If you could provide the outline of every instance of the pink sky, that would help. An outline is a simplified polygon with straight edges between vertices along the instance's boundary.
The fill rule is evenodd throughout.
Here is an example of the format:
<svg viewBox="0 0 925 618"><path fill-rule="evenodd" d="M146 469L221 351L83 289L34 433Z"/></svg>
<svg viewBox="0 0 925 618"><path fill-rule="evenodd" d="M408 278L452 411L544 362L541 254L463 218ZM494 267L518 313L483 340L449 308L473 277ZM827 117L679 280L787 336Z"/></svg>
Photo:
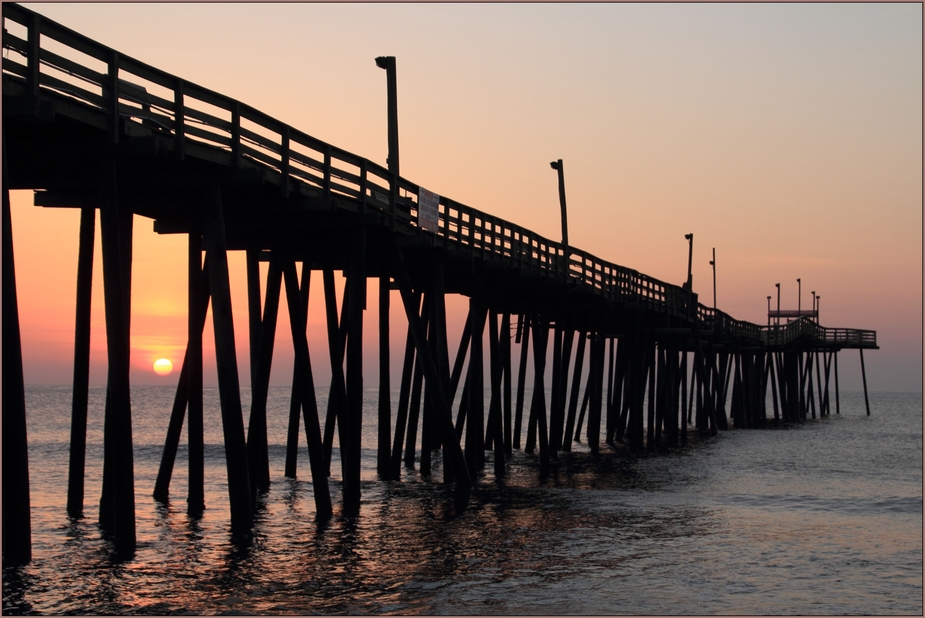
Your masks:
<svg viewBox="0 0 925 618"><path fill-rule="evenodd" d="M805 307L812 289L821 296L821 322L827 326L876 329L881 349L864 355L871 390L922 390L922 9L920 4L513 4L440 5L316 4L39 4L26 6L137 59L238 99L325 141L384 164L386 153L385 73L372 62L377 55L397 56L402 175L442 195L558 239L559 217L556 177L547 162L565 160L571 244L606 259L679 285L686 277L688 231L695 234L693 284L704 303L713 297L710 248L717 248L718 307L738 318L765 324L767 298L781 281L783 308L797 308L797 277L802 278ZM26 383L69 383L72 369L78 212L31 207L31 192L15 192L12 210ZM155 235L150 219L136 218L133 275L133 382L175 384L176 374L161 379L150 370L156 357L181 360L186 338L185 237ZM100 260L96 254L93 300L92 381L105 383L105 347ZM243 254L231 258L241 382L247 383L246 311ZM310 343L318 375L329 376L320 276L312 279ZM287 321L279 322L273 383L287 384L291 377ZM375 378L377 307L371 301L366 312L367 381ZM393 376L398 374L405 331L397 293L392 316ZM851 350L840 357L842 389L860 390L858 354ZM467 301L452 298L451 347L455 347Z"/></svg>

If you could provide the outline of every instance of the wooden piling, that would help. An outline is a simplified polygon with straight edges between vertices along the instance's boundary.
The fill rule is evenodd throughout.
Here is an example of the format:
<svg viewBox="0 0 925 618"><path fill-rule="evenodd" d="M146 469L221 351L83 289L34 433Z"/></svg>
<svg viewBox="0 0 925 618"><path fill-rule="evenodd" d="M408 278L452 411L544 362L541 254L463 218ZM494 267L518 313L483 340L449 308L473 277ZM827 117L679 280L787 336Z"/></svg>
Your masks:
<svg viewBox="0 0 925 618"><path fill-rule="evenodd" d="M520 448L522 428L523 409L526 373L528 357L529 335L530 332L529 323L523 315L519 321L521 333L519 369L517 386L515 410L515 416L512 445L516 449Z"/></svg>
<svg viewBox="0 0 925 618"><path fill-rule="evenodd" d="M502 315L500 331L500 342L501 361L503 365L503 430L505 451L509 456L512 452L512 405L511 348L510 321L511 313L506 310Z"/></svg>
<svg viewBox="0 0 925 618"><path fill-rule="evenodd" d="M86 438L88 403L90 348L92 269L96 209L84 206L81 211L78 255L73 384L67 505L67 514L72 517L81 517L83 512Z"/></svg>
<svg viewBox="0 0 925 618"><path fill-rule="evenodd" d="M251 408L247 438L247 448L251 487L255 491L266 491L270 484L267 429L267 404L272 357L274 347L282 273L281 261L275 256L270 262L266 285L265 304L256 341L257 353L252 355L255 365L252 374L253 381L251 388L252 393ZM259 301L259 276L256 283L258 287L257 297Z"/></svg>
<svg viewBox="0 0 925 618"><path fill-rule="evenodd" d="M198 223L189 232L188 246L188 340L184 366L187 372L187 390L186 395L189 419L188 426L188 480L187 513L193 517L199 517L205 509L204 484L204 433L203 410L203 361L202 334L204 329L210 297L208 264L203 264L202 251L202 235Z"/></svg>
<svg viewBox="0 0 925 618"><path fill-rule="evenodd" d="M613 426L615 425L614 412L614 401L616 397L615 389L616 373L615 342L613 338L609 338L608 345L608 368L606 373L607 379L607 391L605 399L605 443L612 444Z"/></svg>
<svg viewBox="0 0 925 618"><path fill-rule="evenodd" d="M300 392L310 465L316 510L316 518L321 521L327 520L332 515L332 508L328 480L328 461L325 456L320 427L309 351L306 334L307 318L300 300L301 296L294 261L284 258L282 265L286 291L295 361L295 365L300 371L299 380L301 384ZM307 276L303 272L303 282Z"/></svg>
<svg viewBox="0 0 925 618"><path fill-rule="evenodd" d="M300 381L301 371L297 359L294 359L290 400L289 420L287 430L287 442L285 468L284 475L288 478L297 478L297 462L299 438L300 413L302 409L302 397ZM303 261L301 271L299 298L302 315L307 315L310 288L311 272L311 266ZM299 332L305 332L307 324L298 324Z"/></svg>
<svg viewBox="0 0 925 618"><path fill-rule="evenodd" d="M581 330L578 335L578 343L577 347L570 392L566 425L563 437L562 449L570 452L573 439L579 393L581 381L587 335L585 331Z"/></svg>
<svg viewBox="0 0 925 618"><path fill-rule="evenodd" d="M820 418L825 416L824 403L824 395L822 387L821 374L818 351L814 351L813 354L814 359L813 362L815 366L816 382L816 391L819 404L819 414Z"/></svg>
<svg viewBox="0 0 925 618"><path fill-rule="evenodd" d="M390 453L391 401L390 377L389 334L390 289L390 274L388 268L388 254L381 258L382 264L379 279L379 370L378 432L377 469L379 476L385 480L390 478Z"/></svg>
<svg viewBox="0 0 925 618"><path fill-rule="evenodd" d="M248 305L248 311L249 368L251 383L252 399L258 362L262 316L260 304L261 304L259 262L260 251L256 249L249 249L245 251L246 269L246 282Z"/></svg>
<svg viewBox="0 0 925 618"><path fill-rule="evenodd" d="M20 330L14 261L8 167L4 135L2 157L2 310L2 471L2 561L4 567L24 565L31 561L31 517L27 433Z"/></svg>
<svg viewBox="0 0 925 618"><path fill-rule="evenodd" d="M204 196L204 219L203 223L204 243L208 259L215 346L225 450L232 532L238 534L250 532L253 520L251 494L236 355L227 257L225 242L225 228L220 188L216 187Z"/></svg>
<svg viewBox="0 0 925 618"><path fill-rule="evenodd" d="M603 382L605 351L604 336L599 332L595 332L591 341L591 360L589 378L593 381L589 382L592 387L589 405L587 425L587 434L588 445L592 454L598 454L599 450L601 419L603 396Z"/></svg>
<svg viewBox="0 0 925 618"><path fill-rule="evenodd" d="M646 365L648 394L647 399L646 447L652 451L655 447L655 408L656 398L655 394L656 386L656 359L658 350L654 342L649 341L647 344L647 361Z"/></svg>
<svg viewBox="0 0 925 618"><path fill-rule="evenodd" d="M483 439L484 421L483 336L487 310L477 292L470 299L470 310L473 320L470 348L468 398L469 409L466 421L465 457L470 476L475 477L477 473L484 466L484 443Z"/></svg>
<svg viewBox="0 0 925 618"><path fill-rule="evenodd" d="M868 394L866 377L866 373L863 354L863 348L859 348L861 364L863 385L864 390L865 402L867 416L870 416L870 410Z"/></svg>
<svg viewBox="0 0 925 618"><path fill-rule="evenodd" d="M434 429L432 420L434 413L430 395L426 391L433 386L423 382L425 395L422 399L421 422L421 442L419 471L423 477L429 477L431 473L432 453L434 439L433 438ZM442 376L435 340L436 334L434 299L435 295L431 289L429 306L430 312L426 333L427 343L438 372Z"/></svg>
<svg viewBox="0 0 925 618"><path fill-rule="evenodd" d="M363 413L363 378L362 353L363 311L365 307L366 289L365 263L366 253L366 228L360 224L354 233L353 246L351 252L351 264L347 279L347 283L350 290L347 300L347 337L345 385L346 389L346 413L342 420L347 438L346 443L341 443L341 453L345 464L344 468L343 493L344 512L349 515L358 514L360 505L361 442Z"/></svg>
<svg viewBox="0 0 925 618"><path fill-rule="evenodd" d="M135 533L134 488L130 388L129 383L130 343L129 317L130 313L131 241L131 211L119 205L117 183L117 168L115 160L110 160L103 171L100 209L108 367L107 392L104 426L104 455L103 490L100 502L100 523L103 528L112 531L116 554L125 558L134 554L136 540Z"/></svg>
<svg viewBox="0 0 925 618"><path fill-rule="evenodd" d="M534 381L533 394L530 415L530 419L535 425L539 440L541 473L547 471L550 465L550 459L546 415L545 392L545 371L548 335L548 322L540 318L532 320L534 347ZM528 448L530 437L528 431Z"/></svg>
<svg viewBox="0 0 925 618"><path fill-rule="evenodd" d="M780 417L779 414L777 382L775 369L774 354L772 351L767 354L767 371L769 375L773 406L774 419L777 423Z"/></svg>
<svg viewBox="0 0 925 618"><path fill-rule="evenodd" d="M424 375L423 365L418 353L416 353L411 388L411 396L406 436L406 441L404 462L407 467L413 468L414 464L419 419L421 414L421 406ZM423 295L423 299L421 307L421 321L425 336L429 327L433 297L428 293Z"/></svg>
<svg viewBox="0 0 925 618"><path fill-rule="evenodd" d="M390 469L390 478L399 480L401 471L402 448L407 420L410 393L414 363L414 343L412 334L409 327L406 337L406 343L401 375L400 390L395 430L391 454ZM419 294L415 294L412 301L416 314L420 309L421 298Z"/></svg>
<svg viewBox="0 0 925 618"><path fill-rule="evenodd" d="M581 442L580 438L586 412L588 408L591 392L590 384L592 380L590 366L590 358L589 361L589 371L585 381L585 386L582 399L582 402L576 422L575 432L573 438L574 442Z"/></svg>
<svg viewBox="0 0 925 618"><path fill-rule="evenodd" d="M488 431L491 435L494 455L494 471L496 478L504 475L505 465L505 450L502 416L501 392L503 370L497 321L498 317L492 310L489 315L490 373L491 402L489 414L489 424Z"/></svg>
<svg viewBox="0 0 925 618"><path fill-rule="evenodd" d="M166 503L169 498L169 488L187 406L192 403L192 398L195 394L191 385L191 373L194 368L194 361L198 358L199 371L198 376L199 430L197 434L191 412L189 432L190 452L190 465L193 466L194 444L198 434L199 456L199 468L202 469L202 358L201 336L206 318L209 299L208 271L202 268L201 251L196 257L195 263L191 260L188 270L189 276L188 342L181 368L161 459L153 493L153 499ZM192 252L193 247L201 247L201 235L190 239L189 245ZM191 495L195 481L191 477L190 484ZM198 490L202 494L202 485L200 481ZM198 357L195 347L198 343ZM197 477L202 482L201 473ZM200 503L203 498L200 494Z"/></svg>
<svg viewBox="0 0 925 618"><path fill-rule="evenodd" d="M465 459L455 429L449 404L438 387L427 392L433 397L437 415L440 419L442 440L444 447L450 450L450 457L456 486L455 504L458 511L465 510L471 490L471 478L468 473ZM395 278L400 290L403 303L418 355L422 362L424 374L431 383L439 385L439 374L427 347L425 333L421 320L413 305L413 293L401 251L395 251L393 258L393 267L395 271Z"/></svg>
<svg viewBox="0 0 925 618"><path fill-rule="evenodd" d="M562 377L563 335L563 327L558 323L554 326L551 380L551 396L549 410L549 445L552 456L560 449L561 441L561 434L564 422L564 413L560 415L560 410L559 406Z"/></svg>
<svg viewBox="0 0 925 618"><path fill-rule="evenodd" d="M346 406L346 388L343 364L346 340L343 335L344 330L339 326L346 323L346 315L348 296L348 286L345 280L340 317L338 321L333 270L327 267L323 272L323 284L325 301L329 356L332 374L323 436L324 455L329 476L332 456L333 440L335 425L337 426L341 445L346 441L341 420ZM342 475L344 463L342 459Z"/></svg>
<svg viewBox="0 0 925 618"><path fill-rule="evenodd" d="M836 414L839 415L840 413L839 390L838 369L837 355L838 353L837 351L833 353L834 355L834 362L835 384L836 406Z"/></svg>

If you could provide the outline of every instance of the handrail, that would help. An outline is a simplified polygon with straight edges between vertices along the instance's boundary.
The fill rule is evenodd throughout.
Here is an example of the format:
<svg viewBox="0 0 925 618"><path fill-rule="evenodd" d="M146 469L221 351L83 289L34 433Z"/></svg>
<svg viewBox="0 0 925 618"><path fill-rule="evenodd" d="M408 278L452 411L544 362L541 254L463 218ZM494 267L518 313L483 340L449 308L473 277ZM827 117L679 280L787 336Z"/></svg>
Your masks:
<svg viewBox="0 0 925 618"><path fill-rule="evenodd" d="M360 201L367 208L380 211L409 230L417 226L417 197L421 186L403 177L395 178L382 166L306 134L246 104L133 59L16 4L3 3L3 47L20 57L3 58L3 76L25 81L27 94L49 89L109 114L108 127L118 126L113 114L128 122L138 122L175 138L175 157L184 158L187 149L203 145L222 155L230 166L255 165L278 172L282 195L288 195L290 182L301 183L327 197L343 197ZM693 302L695 296L686 289L599 258L583 250L553 241L525 228L442 196L435 243L468 249L473 256L503 261L515 267L532 269L615 302L628 303L658 314L689 321L695 329L755 344L773 345L806 337L825 344L854 343L876 346L876 332L847 329L827 329L802 320L778 329L734 319L720 311ZM41 47L45 38L53 40L81 55L105 64L106 73ZM21 25L28 33L25 39L6 31L9 21ZM110 84L115 84L115 96L110 91ZM112 141L119 137L111 130Z"/></svg>

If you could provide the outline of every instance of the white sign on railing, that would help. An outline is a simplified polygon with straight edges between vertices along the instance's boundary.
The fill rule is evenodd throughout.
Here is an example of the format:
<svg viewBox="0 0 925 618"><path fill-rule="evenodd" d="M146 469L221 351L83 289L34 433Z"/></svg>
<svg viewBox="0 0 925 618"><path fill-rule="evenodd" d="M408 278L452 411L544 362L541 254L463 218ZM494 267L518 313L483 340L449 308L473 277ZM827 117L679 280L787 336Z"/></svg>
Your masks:
<svg viewBox="0 0 925 618"><path fill-rule="evenodd" d="M434 233L438 232L439 202L440 196L420 186L418 200L418 224L420 228Z"/></svg>

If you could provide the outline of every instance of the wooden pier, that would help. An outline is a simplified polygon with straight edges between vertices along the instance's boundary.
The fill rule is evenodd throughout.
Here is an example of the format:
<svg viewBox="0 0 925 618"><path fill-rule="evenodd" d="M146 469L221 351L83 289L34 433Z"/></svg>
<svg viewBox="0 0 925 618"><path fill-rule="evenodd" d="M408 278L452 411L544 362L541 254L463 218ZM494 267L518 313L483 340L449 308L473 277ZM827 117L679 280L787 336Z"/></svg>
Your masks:
<svg viewBox="0 0 925 618"><path fill-rule="evenodd" d="M602 445L622 443L633 449L683 445L691 431L705 433L829 415L833 390L838 414L838 351L864 348L877 349L875 331L824 327L808 317L769 327L742 321L700 303L688 286L671 285L440 195L435 222L426 219L426 189L380 165L312 137L249 106L124 55L15 4L3 4L3 564L20 564L30 560L28 466L9 190L34 189L36 206L81 208L76 310L73 418L67 513L79 517L84 511L84 454L89 356L89 314L95 211L100 213L108 361L103 483L98 518L122 555L132 555L135 543L129 356L133 214L151 218L156 232L189 236L189 335L154 496L166 500L183 422L189 428L189 513L203 510L202 334L211 303L233 532L246 533L252 526L254 496L269 486L266 401L283 286L295 355L285 475L295 476L299 431L305 431L317 518L328 519L334 510L328 485L334 431L338 432L343 475L343 514L357 513L360 505L360 442L363 420L362 329L369 277L379 281L378 472L383 479L397 478L403 461L430 475L433 455L442 457L443 482L453 484L457 509L463 509L490 448L498 476L513 448L536 453L542 470L580 439L597 455ZM252 396L246 433L238 377L227 257L229 251L246 251ZM331 385L315 385L306 331L308 282L317 270L324 282ZM389 310L396 289L408 323L397 411L390 405ZM446 295L467 296L470 310L457 348L447 339ZM346 276L342 305L336 305L334 270ZM316 389L329 387L328 409L318 410ZM544 394L547 357L551 356L551 399ZM524 399L528 375L534 386L531 402ZM269 263L262 291L258 263Z"/></svg>

